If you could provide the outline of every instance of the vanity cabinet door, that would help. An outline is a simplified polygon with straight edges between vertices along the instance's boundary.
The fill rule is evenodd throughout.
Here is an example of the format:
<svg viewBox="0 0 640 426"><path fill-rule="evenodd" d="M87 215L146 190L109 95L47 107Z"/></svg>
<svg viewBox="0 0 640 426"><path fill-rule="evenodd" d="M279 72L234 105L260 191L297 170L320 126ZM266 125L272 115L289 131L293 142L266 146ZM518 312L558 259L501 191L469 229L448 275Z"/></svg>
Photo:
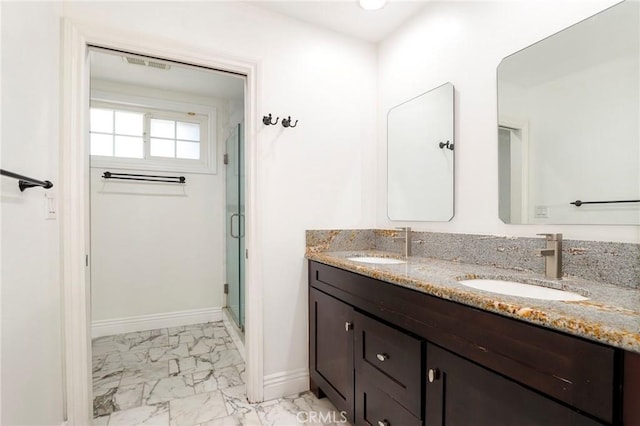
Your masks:
<svg viewBox="0 0 640 426"><path fill-rule="evenodd" d="M310 374L312 382L312 387L319 387L323 393L327 395L339 411L344 411L349 421L353 421L354 399L353 326L353 308L337 299L310 287L309 301L310 325Z"/></svg>
<svg viewBox="0 0 640 426"><path fill-rule="evenodd" d="M561 425L581 426L602 425L600 423L502 376L430 343L427 348L426 425L469 426L538 426Z"/></svg>
<svg viewBox="0 0 640 426"><path fill-rule="evenodd" d="M640 354L637 353L625 352L624 357L623 400L623 425L640 425Z"/></svg>

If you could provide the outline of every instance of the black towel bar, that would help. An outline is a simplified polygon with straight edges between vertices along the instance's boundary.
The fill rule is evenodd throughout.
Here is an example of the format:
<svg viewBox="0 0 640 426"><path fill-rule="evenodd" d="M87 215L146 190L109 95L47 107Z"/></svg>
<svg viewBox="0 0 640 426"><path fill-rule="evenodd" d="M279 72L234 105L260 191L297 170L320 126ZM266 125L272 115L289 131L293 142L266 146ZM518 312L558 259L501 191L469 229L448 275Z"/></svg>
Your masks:
<svg viewBox="0 0 640 426"><path fill-rule="evenodd" d="M600 204L621 203L633 203L640 202L640 200L625 200L605 201L585 201L577 200L569 203L578 207L579 207L584 204Z"/></svg>
<svg viewBox="0 0 640 426"><path fill-rule="evenodd" d="M179 183L183 184L186 183L186 178L183 176L166 176L150 175L138 174L118 173L114 173L106 171L104 172L102 178L107 179L131 180L138 181L158 182L175 183Z"/></svg>
<svg viewBox="0 0 640 426"><path fill-rule="evenodd" d="M21 192L28 188L35 187L42 187L48 189L53 187L53 183L47 180L42 181L12 172L6 170L0 169L0 175L6 176L12 178L19 180L18 185Z"/></svg>

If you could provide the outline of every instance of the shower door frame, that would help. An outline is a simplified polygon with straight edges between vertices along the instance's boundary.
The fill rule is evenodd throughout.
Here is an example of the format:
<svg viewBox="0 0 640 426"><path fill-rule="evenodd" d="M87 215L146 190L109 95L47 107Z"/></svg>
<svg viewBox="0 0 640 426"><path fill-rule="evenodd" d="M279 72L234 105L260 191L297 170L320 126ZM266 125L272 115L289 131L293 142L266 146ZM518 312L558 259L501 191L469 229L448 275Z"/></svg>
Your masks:
<svg viewBox="0 0 640 426"><path fill-rule="evenodd" d="M65 417L67 426L90 424L92 419L90 282L89 175L88 117L89 111L89 45L152 56L174 61L233 72L246 75L245 100L245 199L247 239L246 244L249 253L259 253L261 235L258 223L257 208L260 204L257 186L259 169L257 135L259 95L257 88L259 81L259 61L251 58L232 58L213 50L115 29L101 28L66 18L63 24L62 81L62 97L59 147L60 153L59 199L60 199L61 270L64 340L63 346L64 370ZM263 362L263 332L262 273L259 259L252 256L246 259L246 325L245 339L247 376L246 387L248 399L253 402L262 401L264 389Z"/></svg>
<svg viewBox="0 0 640 426"><path fill-rule="evenodd" d="M244 223L244 217L246 213L244 203L244 190L241 185L245 181L244 172L244 155L243 132L244 122L237 124L231 135L224 141L225 161L225 252L226 262L225 266L226 272L226 307L230 316L243 334L245 330L245 308L243 302L245 290L243 283L245 279L245 265L243 261L246 231ZM238 200L237 211L228 216L230 191L229 184L230 175L234 166L237 173L237 179L236 196ZM235 257L237 264L236 270L230 271L231 263L229 245L233 239L237 239L237 250ZM231 278L232 272L237 272L237 286L236 291L238 299L238 310L234 313L232 296L235 285ZM233 219L236 215L238 222L237 236L233 235ZM234 135L236 139L235 144L235 151L229 147L228 142Z"/></svg>

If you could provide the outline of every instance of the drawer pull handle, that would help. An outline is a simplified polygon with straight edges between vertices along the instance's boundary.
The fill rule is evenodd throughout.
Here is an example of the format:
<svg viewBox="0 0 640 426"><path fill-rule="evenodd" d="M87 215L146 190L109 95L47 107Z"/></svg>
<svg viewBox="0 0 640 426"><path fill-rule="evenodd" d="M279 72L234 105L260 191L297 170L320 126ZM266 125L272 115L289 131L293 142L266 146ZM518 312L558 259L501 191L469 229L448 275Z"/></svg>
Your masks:
<svg viewBox="0 0 640 426"><path fill-rule="evenodd" d="M439 379L440 373L438 369L437 368L435 369L429 369L428 372L428 381L431 383L435 382L434 381Z"/></svg>
<svg viewBox="0 0 640 426"><path fill-rule="evenodd" d="M389 359L389 355L385 353L380 353L376 355L376 356L379 361L383 362L388 359Z"/></svg>
<svg viewBox="0 0 640 426"><path fill-rule="evenodd" d="M353 330L353 323L351 322L345 322L345 331L347 331L347 332L351 330L352 328Z"/></svg>
<svg viewBox="0 0 640 426"><path fill-rule="evenodd" d="M387 420L386 419L378 421L378 426L391 426L390 422Z"/></svg>

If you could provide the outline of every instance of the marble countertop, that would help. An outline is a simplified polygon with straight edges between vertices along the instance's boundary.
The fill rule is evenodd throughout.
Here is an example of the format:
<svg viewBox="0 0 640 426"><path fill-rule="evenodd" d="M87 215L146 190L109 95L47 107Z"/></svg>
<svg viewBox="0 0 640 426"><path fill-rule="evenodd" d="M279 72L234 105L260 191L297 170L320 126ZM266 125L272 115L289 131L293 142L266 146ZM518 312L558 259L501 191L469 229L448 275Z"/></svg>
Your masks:
<svg viewBox="0 0 640 426"><path fill-rule="evenodd" d="M306 255L308 259L435 296L477 308L623 349L640 353L640 290L610 285L573 277L564 277L560 281L547 279L537 274L505 269L419 257L410 257L405 264L367 264L347 259L351 257L374 256L401 258L396 254L374 250L318 252L308 250ZM504 279L573 291L589 298L584 301L550 301L504 295L475 289L459 284L459 280L475 278Z"/></svg>

